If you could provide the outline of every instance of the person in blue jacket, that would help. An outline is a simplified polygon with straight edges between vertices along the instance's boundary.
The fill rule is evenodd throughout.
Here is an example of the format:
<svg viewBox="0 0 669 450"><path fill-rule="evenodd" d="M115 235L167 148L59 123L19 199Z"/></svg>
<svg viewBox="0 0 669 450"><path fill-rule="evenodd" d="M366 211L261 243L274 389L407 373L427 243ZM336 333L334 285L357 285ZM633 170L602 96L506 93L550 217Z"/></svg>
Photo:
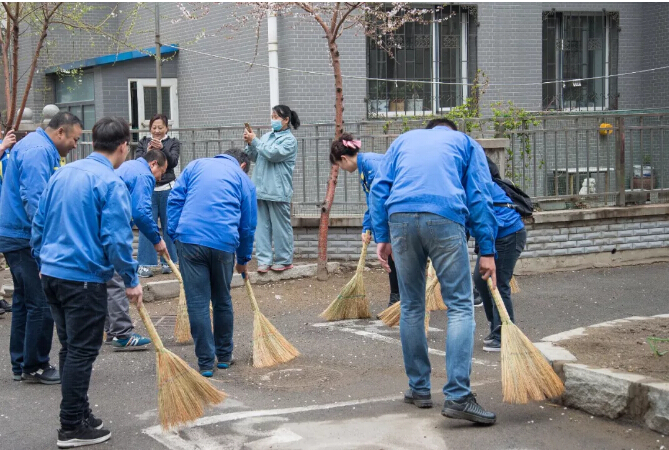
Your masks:
<svg viewBox="0 0 669 450"><path fill-rule="evenodd" d="M191 162L182 172L168 198L167 232L177 244L191 330L200 372L204 377L212 377L215 368L226 369L232 364L233 340L233 310L230 289L236 257L236 271L246 274L246 265L252 256L254 235L257 221L256 188L240 166L240 161L228 154L222 154L212 158L202 158ZM213 333L210 321L209 304L213 304Z"/></svg>
<svg viewBox="0 0 669 450"><path fill-rule="evenodd" d="M398 274L401 300L400 332L406 373L409 379L409 387L403 399L419 407L431 407L430 363L424 326L425 304L425 267L429 256L440 282L443 299L447 307L448 325L446 344L446 364L447 382L442 389L446 399L441 412L443 416L487 424L495 423L496 416L479 405L471 391L470 378L474 337L474 325L471 278L464 224L471 223L473 233L481 247L480 269L484 279L491 277L495 283L495 254L494 237L498 228L488 187L492 183L482 147L467 135L450 129L445 123L432 121L427 129L410 131L401 135L392 143L380 165L370 191L369 202L378 258L388 271L388 258L392 253Z"/></svg>
<svg viewBox="0 0 669 450"><path fill-rule="evenodd" d="M301 124L296 112L284 105L278 105L272 108L271 123L273 131L257 138L255 133L244 130L243 138L247 144L244 150L255 164L252 175L252 180L257 190L258 227L256 235L256 256L258 263L258 272L281 271L292 268L293 254L293 230L291 224L290 209L293 190L293 172L297 156L298 146L297 141L290 130L291 125L296 130Z"/></svg>
<svg viewBox="0 0 669 450"><path fill-rule="evenodd" d="M156 181L160 180L167 168L167 159L164 153L156 149L152 149L145 153L143 157L125 162L116 170L116 174L123 180L131 197L132 218L139 230L153 245L158 254L168 258L166 243L161 237L152 213L152 196ZM115 351L121 351L145 349L151 340L133 332L134 328L129 312L129 303L125 293L125 289L122 277L116 272L111 280L107 282L108 311L105 323L106 343L112 346Z"/></svg>
<svg viewBox="0 0 669 450"><path fill-rule="evenodd" d="M364 153L360 153L361 141L355 140L351 134L344 133L341 137L333 142L331 146L330 157L331 164L336 165L350 173L357 171L360 173L360 182L365 193L368 209L364 212L361 240L368 243L372 238L367 238L367 232L372 230L370 213L369 208L369 192L379 165L383 159L384 155L370 152ZM396 268L391 254L388 259L388 264L390 268L389 276L390 288L389 306L399 301L400 297Z"/></svg>
<svg viewBox="0 0 669 450"><path fill-rule="evenodd" d="M54 116L44 130L40 128L21 139L14 147L5 172L0 200L0 250L4 255L11 271L14 287L10 341L10 351L13 379L46 384L58 384L61 380L57 369L51 366L49 356L53 338L53 319L40 282L38 265L31 254L30 242L32 221L37 209L39 200L51 177L60 167L61 159L76 147L82 132L82 123L77 117L67 112L60 112Z"/></svg>
<svg viewBox="0 0 669 450"><path fill-rule="evenodd" d="M5 134L0 145L0 192L1 194L2 185L10 153L10 149L16 142L16 138L13 128ZM6 300L0 298L0 315L2 315L6 312L11 312L11 305L8 304ZM4 255L0 255L0 268L5 266Z"/></svg>
<svg viewBox="0 0 669 450"><path fill-rule="evenodd" d="M527 232L521 216L513 207L513 201L497 183L492 183L490 192L493 200L495 216L497 220L498 226L495 243L495 248L497 253L496 264L496 271L497 287L512 322L516 322L511 297L510 281L513 276L516 263L525 247L527 236ZM499 352L501 348L501 322L498 310L495 305L485 280L483 280L478 270L479 263L477 258L477 265L474 272L474 283L481 297L486 316L490 326L490 332L483 340L483 350L490 352ZM492 160L487 159L492 179L500 178L499 170ZM481 253L476 246L477 254Z"/></svg>
<svg viewBox="0 0 669 450"><path fill-rule="evenodd" d="M86 158L66 165L53 176L39 202L39 207L33 221L31 242L34 256L40 264L42 285L52 311L61 345L60 355L60 370L62 381L62 399L60 407L61 428L58 432L57 447L64 448L103 442L110 438L111 432L103 428L102 420L92 414L88 400L88 391L93 364L100 350L107 307L107 283L116 271L122 277L128 298L140 307L142 300L142 290L137 273L137 263L132 257L131 200L126 186L114 171L126 158L131 137L128 123L122 118L107 117L98 121L92 129L93 153Z"/></svg>

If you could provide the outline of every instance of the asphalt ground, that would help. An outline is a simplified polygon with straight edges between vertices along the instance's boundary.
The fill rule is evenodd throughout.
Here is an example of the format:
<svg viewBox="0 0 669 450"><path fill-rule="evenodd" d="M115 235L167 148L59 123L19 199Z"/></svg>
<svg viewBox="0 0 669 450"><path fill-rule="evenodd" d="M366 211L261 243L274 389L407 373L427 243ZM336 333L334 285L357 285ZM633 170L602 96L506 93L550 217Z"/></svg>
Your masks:
<svg viewBox="0 0 669 450"><path fill-rule="evenodd" d="M402 394L407 386L397 328L389 329L374 319L324 323L318 316L350 278L351 272L333 276L327 282L305 279L254 287L261 309L282 334L301 351L303 355L289 363L269 369L256 369L251 366L252 314L243 289L232 290L235 313L235 366L216 372L212 382L230 397L192 426L166 434L157 427L156 366L153 350L119 353L104 345L94 367L89 394L94 411L112 432L111 440L92 449L167 449L171 450L244 449L485 449L654 449L669 448L669 439L642 426L622 420L612 421L546 402L510 406L501 402L499 355L482 352L482 339L488 329L482 308L475 308L477 326L472 381L479 403L498 414L497 424L488 428L440 416L443 399L441 388L445 382L444 343L447 321L445 312L432 312L428 337L431 354L434 409L422 410L402 402ZM650 315L668 313L669 263L518 277L521 293L514 296L517 324L531 340L574 328L633 315ZM56 449L60 387L12 382L8 349L11 314L0 317L0 440L0 449ZM146 304L167 347L196 367L193 345L176 345L172 337L176 307L174 302ZM377 269L364 273L373 314L385 308L388 296L387 277ZM57 363L57 338L52 349L52 360ZM136 330L145 331L140 322Z"/></svg>

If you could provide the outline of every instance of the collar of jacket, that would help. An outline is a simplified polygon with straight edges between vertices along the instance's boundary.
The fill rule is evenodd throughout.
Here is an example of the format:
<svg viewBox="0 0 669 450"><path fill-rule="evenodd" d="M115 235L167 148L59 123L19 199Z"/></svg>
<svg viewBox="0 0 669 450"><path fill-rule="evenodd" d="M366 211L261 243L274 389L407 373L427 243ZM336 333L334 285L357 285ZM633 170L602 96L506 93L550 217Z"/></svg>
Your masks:
<svg viewBox="0 0 669 450"><path fill-rule="evenodd" d="M220 154L213 157L216 158L224 158L237 163L238 165L239 163L236 158L226 154Z"/></svg>
<svg viewBox="0 0 669 450"><path fill-rule="evenodd" d="M290 133L290 128L286 128L285 130L275 131L271 132L274 134L278 136L279 135L283 135L287 133Z"/></svg>
<svg viewBox="0 0 669 450"><path fill-rule="evenodd" d="M113 166L110 160L106 157L100 153L95 151L88 156L88 159L92 159L97 161L107 166L111 169L113 170Z"/></svg>

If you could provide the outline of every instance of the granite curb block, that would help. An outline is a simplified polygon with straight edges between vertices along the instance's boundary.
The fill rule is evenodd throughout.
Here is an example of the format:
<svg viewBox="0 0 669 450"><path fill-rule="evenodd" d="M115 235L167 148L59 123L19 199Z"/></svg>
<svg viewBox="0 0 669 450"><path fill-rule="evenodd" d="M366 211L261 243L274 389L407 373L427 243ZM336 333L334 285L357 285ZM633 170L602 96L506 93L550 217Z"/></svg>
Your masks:
<svg viewBox="0 0 669 450"><path fill-rule="evenodd" d="M622 417L644 421L647 427L664 435L669 434L669 382L616 370L592 367L578 363L576 357L557 343L587 333L588 328L611 327L622 323L659 318L669 318L669 313L646 317L634 316L600 323L586 327L582 327L545 337L535 344L565 383L565 392L560 401L565 405L583 410L591 414L616 419Z"/></svg>
<svg viewBox="0 0 669 450"><path fill-rule="evenodd" d="M316 276L317 270L317 264L305 264L303 265L296 265L291 269L281 272L270 272L263 274L259 274L256 272L249 272L250 278L252 284L265 284L273 282L283 281ZM149 282L143 286L144 301L149 302L172 299L179 296L179 290L180 288L178 280L167 280L163 281ZM242 287L244 284L241 275L234 273L230 288ZM340 270L340 264L337 262L328 262L327 267L328 273L332 274Z"/></svg>

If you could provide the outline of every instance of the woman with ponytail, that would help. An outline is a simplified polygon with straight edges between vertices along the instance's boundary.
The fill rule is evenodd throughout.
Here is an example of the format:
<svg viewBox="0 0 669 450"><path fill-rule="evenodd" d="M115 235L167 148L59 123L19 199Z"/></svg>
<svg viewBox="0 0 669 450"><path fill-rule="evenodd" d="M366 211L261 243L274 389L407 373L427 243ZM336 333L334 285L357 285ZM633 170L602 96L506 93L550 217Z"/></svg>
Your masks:
<svg viewBox="0 0 669 450"><path fill-rule="evenodd" d="M258 263L258 272L281 271L292 268L293 252L293 233L290 214L290 205L293 192L292 178L298 149L297 141L290 130L291 125L296 130L301 124L296 112L283 104L272 107L271 123L273 131L258 138L253 131L245 129L243 138L247 144L244 150L255 164L252 175L252 180L256 187L258 208L257 214L256 243L256 256Z"/></svg>

